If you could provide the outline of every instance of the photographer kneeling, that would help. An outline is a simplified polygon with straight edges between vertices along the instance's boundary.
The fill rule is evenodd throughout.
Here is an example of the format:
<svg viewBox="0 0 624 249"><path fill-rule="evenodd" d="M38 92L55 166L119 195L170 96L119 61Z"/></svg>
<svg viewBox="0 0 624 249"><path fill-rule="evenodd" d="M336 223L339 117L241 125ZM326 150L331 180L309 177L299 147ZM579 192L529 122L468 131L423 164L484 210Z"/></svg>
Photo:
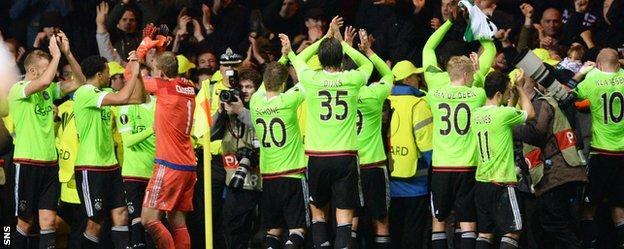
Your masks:
<svg viewBox="0 0 624 249"><path fill-rule="evenodd" d="M250 98L261 82L261 75L253 69L243 69L238 72L234 70L229 71L227 76L232 87L228 90L223 90L219 95L219 110L214 116L214 126L212 130L212 139L222 139L222 159L226 174L227 191L223 208L223 225L225 241L228 248L234 249L239 248L247 248L252 235L252 225L256 216L254 213L261 197L262 183L258 167L258 152L259 144L252 123L248 107Z"/></svg>

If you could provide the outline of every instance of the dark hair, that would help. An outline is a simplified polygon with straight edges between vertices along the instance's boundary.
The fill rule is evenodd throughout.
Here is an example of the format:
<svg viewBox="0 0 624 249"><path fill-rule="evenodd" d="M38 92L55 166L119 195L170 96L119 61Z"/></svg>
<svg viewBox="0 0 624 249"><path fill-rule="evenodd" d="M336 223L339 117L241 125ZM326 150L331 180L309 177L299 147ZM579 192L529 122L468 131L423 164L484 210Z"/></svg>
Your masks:
<svg viewBox="0 0 624 249"><path fill-rule="evenodd" d="M318 53L318 57L320 62L323 67L331 67L340 68L343 57L343 52L341 42L334 38L327 38L320 43Z"/></svg>
<svg viewBox="0 0 624 249"><path fill-rule="evenodd" d="M93 77L98 73L103 71L108 67L106 59L100 56L94 55L88 57L81 62L80 66L84 75L87 79L89 79Z"/></svg>
<svg viewBox="0 0 624 249"><path fill-rule="evenodd" d="M499 92L503 95L507 89L509 83L509 79L508 75L498 71L494 71L490 73L487 76L485 80L484 89L486 93L487 98L492 99L497 92Z"/></svg>
<svg viewBox="0 0 624 249"><path fill-rule="evenodd" d="M256 89L258 88L262 81L262 77L256 70L249 68L241 68L239 72L239 82L241 82L245 80L247 80L251 81L254 85Z"/></svg>
<svg viewBox="0 0 624 249"><path fill-rule="evenodd" d="M281 86L285 83L288 78L288 72L287 68L283 65L276 62L270 62L266 67L263 76L265 87L267 91L275 92L279 91Z"/></svg>
<svg viewBox="0 0 624 249"><path fill-rule="evenodd" d="M348 70L352 70L357 69L357 65L355 63L349 56L345 55L344 57L343 55L342 65L342 69L346 71Z"/></svg>

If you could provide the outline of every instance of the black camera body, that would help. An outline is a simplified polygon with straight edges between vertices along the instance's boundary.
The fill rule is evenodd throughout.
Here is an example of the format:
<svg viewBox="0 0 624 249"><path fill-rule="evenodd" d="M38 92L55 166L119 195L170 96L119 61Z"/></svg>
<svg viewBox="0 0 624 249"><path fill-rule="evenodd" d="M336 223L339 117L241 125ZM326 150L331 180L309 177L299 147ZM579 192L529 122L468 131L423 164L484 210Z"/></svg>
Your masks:
<svg viewBox="0 0 624 249"><path fill-rule="evenodd" d="M237 101L237 97L241 99L242 93L240 90L236 89L228 89L230 90L225 90L221 91L219 95L219 99L223 102L228 103L236 102Z"/></svg>
<svg viewBox="0 0 624 249"><path fill-rule="evenodd" d="M251 170L253 165L257 165L259 156L258 152L256 150L249 148L241 148L236 152L239 165L237 169L229 183L229 187L233 189L242 189L244 185L245 179L247 175Z"/></svg>
<svg viewBox="0 0 624 249"><path fill-rule="evenodd" d="M241 99L242 99L242 93L237 70L231 69L226 71L226 75L228 79L230 85L230 89L221 91L219 95L219 99L223 102L230 103L235 102L237 101L237 97Z"/></svg>

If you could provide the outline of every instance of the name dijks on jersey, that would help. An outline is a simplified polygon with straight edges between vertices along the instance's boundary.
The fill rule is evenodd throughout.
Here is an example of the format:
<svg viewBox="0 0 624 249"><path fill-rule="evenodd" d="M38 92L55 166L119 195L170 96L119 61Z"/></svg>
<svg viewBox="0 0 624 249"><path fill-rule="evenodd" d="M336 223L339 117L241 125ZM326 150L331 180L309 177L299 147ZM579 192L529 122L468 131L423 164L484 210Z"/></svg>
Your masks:
<svg viewBox="0 0 624 249"><path fill-rule="evenodd" d="M437 90L436 89L433 93L434 97L447 99L463 99L472 98L476 97L476 93L473 91L464 91L453 93L448 93L443 91Z"/></svg>
<svg viewBox="0 0 624 249"><path fill-rule="evenodd" d="M343 84L340 79L337 79L333 80L324 80L323 82L323 86L326 87L342 87Z"/></svg>

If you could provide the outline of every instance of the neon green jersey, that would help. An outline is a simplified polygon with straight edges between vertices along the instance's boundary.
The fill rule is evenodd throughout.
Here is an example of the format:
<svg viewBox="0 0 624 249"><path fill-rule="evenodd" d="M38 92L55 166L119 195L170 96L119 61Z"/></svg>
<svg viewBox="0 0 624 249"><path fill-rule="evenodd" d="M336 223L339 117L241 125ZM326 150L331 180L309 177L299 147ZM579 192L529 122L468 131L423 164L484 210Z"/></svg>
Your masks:
<svg viewBox="0 0 624 249"><path fill-rule="evenodd" d="M115 156L114 144L113 140L111 123L112 114L110 107L101 105L104 98L108 92L101 90L90 84L85 84L77 89L74 95L74 111L79 140L79 145L78 152L75 164L76 168L111 167L117 166L118 162Z"/></svg>
<svg viewBox="0 0 624 249"><path fill-rule="evenodd" d="M476 108L484 105L486 98L485 92L482 88L462 86L447 85L442 87L430 90L425 97L431 109L433 120L433 148L432 165L435 171L459 171L472 170L477 164L477 160L476 141L470 131L471 127L470 120L471 116Z"/></svg>
<svg viewBox="0 0 624 249"><path fill-rule="evenodd" d="M46 89L27 96L24 89L31 81L20 81L12 86L9 92L8 98L10 114L13 118L15 130L15 140L14 161L19 163L40 164L57 164L57 154L55 144L53 101L61 96L57 84L53 83Z"/></svg>
<svg viewBox="0 0 624 249"><path fill-rule="evenodd" d="M118 129L123 141L124 160L121 174L125 178L138 178L144 180L150 178L152 174L155 156L155 138L153 129L154 121L154 115L156 103L156 97L150 96L150 102L138 105L127 105L117 108L116 120Z"/></svg>
<svg viewBox="0 0 624 249"><path fill-rule="evenodd" d="M382 166L386 164L386 156L381 133L382 123L382 114L383 104L391 92L393 80L392 72L385 62L376 55L369 57L382 76L380 81L360 88L357 105L357 123L356 121L358 158L361 167L378 166Z"/></svg>
<svg viewBox="0 0 624 249"><path fill-rule="evenodd" d="M261 90L254 94L250 101L250 108L251 116L260 144L260 172L264 178L272 178L284 176L291 177L302 178L306 165L305 156L303 146L303 140L300 132L297 114L297 110L299 106L304 100L304 96L298 84L287 91L271 98L267 99L266 92ZM262 85L261 89L265 89Z"/></svg>
<svg viewBox="0 0 624 249"><path fill-rule="evenodd" d="M477 142L479 161L476 173L476 180L480 182L516 183L517 179L514 160L513 145L512 128L525 122L526 121L527 113L512 107L507 107L493 106L489 105L475 109L472 119L472 126L471 131Z"/></svg>
<svg viewBox="0 0 624 249"><path fill-rule="evenodd" d="M343 42L343 49L360 68L354 70L339 72L329 72L322 70L315 71L310 69L305 62L306 56L295 56L291 52L290 58L297 72L299 79L305 90L305 97L307 109L305 139L305 149L307 155L357 155L356 137L357 99L360 89L367 81L372 71L372 63L363 55ZM314 52L319 48L320 40L305 50ZM308 54L304 50L303 54Z"/></svg>
<svg viewBox="0 0 624 249"><path fill-rule="evenodd" d="M476 148L474 139L470 132L470 119L471 113L475 108L484 105L486 97L484 91L478 87L483 87L485 76L489 71L496 55L496 48L492 41L482 40L480 42L484 49L479 58L479 69L474 75L472 86L450 86L450 75L439 68L435 51L438 46L452 26L451 21L447 21L433 33L427 41L423 49L423 68L425 68L424 77L429 90L426 98L431 108L434 128L432 165L435 171L472 171L477 164L476 151L469 148Z"/></svg>
<svg viewBox="0 0 624 249"><path fill-rule="evenodd" d="M611 153L624 154L624 144L622 140L624 137L624 107L624 70L620 70L616 73L604 73L597 69L593 69L587 76L576 88L575 91L579 99L589 99L592 118L592 125L591 142L592 151L598 153Z"/></svg>

